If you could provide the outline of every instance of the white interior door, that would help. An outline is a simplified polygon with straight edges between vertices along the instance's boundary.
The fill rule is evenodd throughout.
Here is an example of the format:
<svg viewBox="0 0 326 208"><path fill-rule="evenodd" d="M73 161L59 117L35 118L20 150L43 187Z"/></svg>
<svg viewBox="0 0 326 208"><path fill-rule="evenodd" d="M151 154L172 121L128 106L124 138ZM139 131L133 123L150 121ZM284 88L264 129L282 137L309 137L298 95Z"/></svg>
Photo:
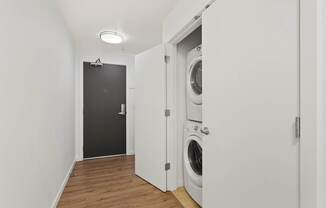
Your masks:
<svg viewBox="0 0 326 208"><path fill-rule="evenodd" d="M164 59L164 49L163 45L160 45L136 56L136 94L135 99L136 103L135 108L135 154L136 159L135 168L136 174L152 184L161 190L166 192L166 173L165 169L166 157L166 118L164 112L166 104L166 71Z"/></svg>
<svg viewBox="0 0 326 208"><path fill-rule="evenodd" d="M210 134L204 137L203 158L203 204L205 208L299 208L299 140L295 138L295 118L298 113L298 0L218 0L203 14L203 125L209 128Z"/></svg>

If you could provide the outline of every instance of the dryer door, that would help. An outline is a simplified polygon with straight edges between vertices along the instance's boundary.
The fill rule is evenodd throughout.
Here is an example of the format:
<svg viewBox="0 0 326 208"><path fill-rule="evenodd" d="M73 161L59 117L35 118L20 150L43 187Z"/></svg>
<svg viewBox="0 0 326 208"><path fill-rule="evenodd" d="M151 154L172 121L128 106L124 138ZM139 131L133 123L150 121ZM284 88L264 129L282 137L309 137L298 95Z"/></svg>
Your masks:
<svg viewBox="0 0 326 208"><path fill-rule="evenodd" d="M201 57L196 58L198 59L193 60L189 67L188 76L188 81L187 79L188 84L187 89L188 87L188 94L190 99L194 104L201 105L202 103L202 61Z"/></svg>

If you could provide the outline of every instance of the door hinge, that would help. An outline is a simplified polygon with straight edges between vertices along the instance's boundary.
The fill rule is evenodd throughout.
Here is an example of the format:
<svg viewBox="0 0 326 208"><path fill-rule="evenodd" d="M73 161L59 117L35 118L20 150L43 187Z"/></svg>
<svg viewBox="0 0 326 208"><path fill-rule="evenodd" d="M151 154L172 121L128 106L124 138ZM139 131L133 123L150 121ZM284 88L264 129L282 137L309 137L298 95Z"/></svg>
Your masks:
<svg viewBox="0 0 326 208"><path fill-rule="evenodd" d="M195 15L193 19L196 21L202 17L200 15L196 15L196 17Z"/></svg>
<svg viewBox="0 0 326 208"><path fill-rule="evenodd" d="M301 117L296 117L295 122L295 134L296 138L301 138Z"/></svg>
<svg viewBox="0 0 326 208"><path fill-rule="evenodd" d="M165 166L165 171L166 171L170 170L171 166L171 164L170 163L166 163Z"/></svg>
<svg viewBox="0 0 326 208"><path fill-rule="evenodd" d="M165 63L168 63L170 59L170 56L166 55L165 54L164 59Z"/></svg>
<svg viewBox="0 0 326 208"><path fill-rule="evenodd" d="M168 109L166 109L165 112L165 117L170 117L171 113L172 112Z"/></svg>

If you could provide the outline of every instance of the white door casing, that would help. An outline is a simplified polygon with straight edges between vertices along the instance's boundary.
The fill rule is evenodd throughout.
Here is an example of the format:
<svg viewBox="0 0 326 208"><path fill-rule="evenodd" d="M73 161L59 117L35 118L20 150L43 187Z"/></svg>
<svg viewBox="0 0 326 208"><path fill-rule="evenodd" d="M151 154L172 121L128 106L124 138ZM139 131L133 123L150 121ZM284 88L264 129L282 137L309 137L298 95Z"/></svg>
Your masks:
<svg viewBox="0 0 326 208"><path fill-rule="evenodd" d="M166 191L166 183L167 178L165 169L166 157L166 118L164 112L166 105L166 71L164 59L165 50L163 45L159 45L136 56L135 63L136 75L135 118L135 173L161 190Z"/></svg>
<svg viewBox="0 0 326 208"><path fill-rule="evenodd" d="M208 208L299 208L299 141L295 136L295 117L299 114L298 89L298 0L249 0L245 1L221 0L216 2L203 13L203 125L209 128L210 134L204 137L203 158L203 207Z"/></svg>

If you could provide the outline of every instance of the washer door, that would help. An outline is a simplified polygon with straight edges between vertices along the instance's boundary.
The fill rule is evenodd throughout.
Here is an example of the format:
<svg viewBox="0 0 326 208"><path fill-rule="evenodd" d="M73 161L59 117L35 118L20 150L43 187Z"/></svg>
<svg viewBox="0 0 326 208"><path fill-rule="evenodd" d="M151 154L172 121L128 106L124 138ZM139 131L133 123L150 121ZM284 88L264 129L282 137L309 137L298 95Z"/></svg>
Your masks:
<svg viewBox="0 0 326 208"><path fill-rule="evenodd" d="M196 135L191 135L185 140L184 151L184 158L185 168L189 177L193 183L200 187L202 187L202 145L201 138L200 138Z"/></svg>
<svg viewBox="0 0 326 208"><path fill-rule="evenodd" d="M195 59L194 59L190 65L189 64L188 77L188 81L187 79L188 85L188 94L190 99L194 104L201 105L202 103L202 59L203 58L199 57Z"/></svg>

